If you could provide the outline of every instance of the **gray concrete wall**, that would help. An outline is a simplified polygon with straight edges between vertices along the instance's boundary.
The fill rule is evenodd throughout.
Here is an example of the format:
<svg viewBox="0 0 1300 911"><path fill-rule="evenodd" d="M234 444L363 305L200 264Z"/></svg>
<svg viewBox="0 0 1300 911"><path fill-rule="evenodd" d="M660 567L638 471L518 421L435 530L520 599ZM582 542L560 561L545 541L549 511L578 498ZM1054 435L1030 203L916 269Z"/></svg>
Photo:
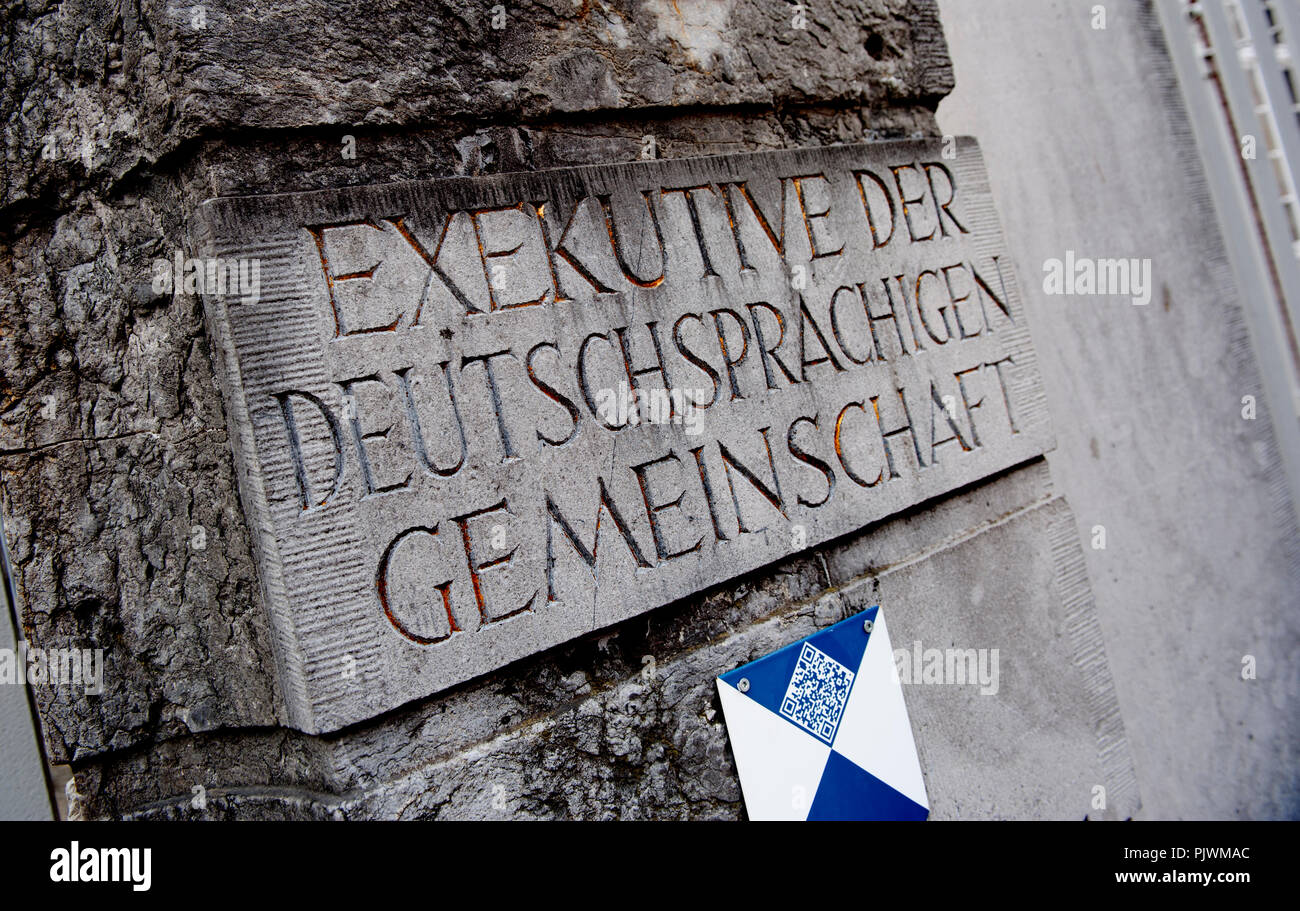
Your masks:
<svg viewBox="0 0 1300 911"><path fill-rule="evenodd" d="M1145 816L1155 818L1295 817L1300 811L1300 677L1293 659L1300 647L1300 604L1295 519L1267 414L1243 421L1242 396L1260 396L1258 370L1200 163L1156 17L1148 3L1109 3L1106 30L1092 29L1092 3L1073 0L943 0L941 11L954 62L957 89L939 106L939 126L946 132L980 135L1010 246L1019 252L1017 262L1057 433L1057 449L1047 457L1053 480L1072 505L1138 776ZM1042 293L1043 262L1070 249L1080 256L1151 258L1155 293L1145 308L1119 298L1052 297ZM1259 678L1242 680L1245 655L1255 656ZM1107 548L1090 546L1094 525L1106 526Z"/></svg>

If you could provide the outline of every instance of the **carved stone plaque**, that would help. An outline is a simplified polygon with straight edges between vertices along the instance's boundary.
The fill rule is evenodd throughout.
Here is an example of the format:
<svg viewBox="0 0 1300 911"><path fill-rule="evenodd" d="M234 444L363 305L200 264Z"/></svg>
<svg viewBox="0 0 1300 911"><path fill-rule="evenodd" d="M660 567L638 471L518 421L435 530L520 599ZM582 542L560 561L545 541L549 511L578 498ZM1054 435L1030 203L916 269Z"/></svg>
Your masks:
<svg viewBox="0 0 1300 911"><path fill-rule="evenodd" d="M1035 357L976 142L963 138L634 163L209 201L197 213L191 282L204 296L291 724L310 732L334 730L831 539L1043 453L1052 443Z"/></svg>

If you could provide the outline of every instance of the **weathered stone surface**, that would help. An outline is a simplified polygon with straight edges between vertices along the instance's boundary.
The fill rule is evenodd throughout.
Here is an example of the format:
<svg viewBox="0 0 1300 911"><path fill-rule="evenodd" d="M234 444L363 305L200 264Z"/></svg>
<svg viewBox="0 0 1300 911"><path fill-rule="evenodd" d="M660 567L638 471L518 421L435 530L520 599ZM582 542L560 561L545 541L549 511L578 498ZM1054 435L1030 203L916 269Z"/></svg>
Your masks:
<svg viewBox="0 0 1300 911"><path fill-rule="evenodd" d="M196 299L136 295L138 286L149 290L149 260L180 221L165 228L153 204L139 201L115 208L87 203L81 212L58 219L50 231L34 230L7 248L3 284L0 385L6 403L0 423L0 465L5 523L26 638L46 648L104 648L106 692L90 700L63 688L37 687L46 740L55 761L83 758L147 739L253 720L271 724L277 714L269 644L255 597L256 582L225 435L222 407L203 336L201 307ZM242 660L214 661L221 655L244 655Z"/></svg>
<svg viewBox="0 0 1300 911"><path fill-rule="evenodd" d="M779 107L731 106L718 54L705 64L689 63L669 37L635 53L657 54L703 93L670 106L626 107L616 117L597 111L523 117L521 103L483 104L495 73L461 80L475 100L458 116L437 91L397 97L374 85L362 113L339 109L379 55L403 45L404 28L435 70L454 53L441 43L451 27L435 12L414 23L361 9L364 27L341 29L339 7L305 3L277 6L277 28L296 18L295 34L330 35L336 53L275 56L261 49L276 32L241 17L238 24L207 3L207 36L196 35L181 9L151 3L110 8L94 1L5 7L0 41L14 66L0 69L6 153L0 171L0 494L27 638L46 647L103 647L107 663L106 695L89 701L52 688L37 689L50 758L85 766L93 757L206 731L277 724L286 714L272 674L271 646L234 474L223 412L197 295L152 291L152 262L187 250L187 220L212 195L271 192L636 159L651 134L661 158L934 134L932 107L952 79L933 3L894 4L860 3L837 36L883 34L876 62L836 72L834 83L878 100L861 106L849 95L786 95ZM548 65L553 42L533 17L639 16L637 4L591 4L575 12L562 4L511 8L510 41L532 32L526 65ZM810 30L785 36L772 64L831 85L822 21L813 15ZM247 99L266 104L252 133L248 111L221 86L239 85L247 70L215 78L220 66L261 68L266 90ZM604 49L597 30L566 29L565 47ZM340 157L342 135L357 136L357 158ZM281 95L276 87L286 79L313 89ZM639 70L624 69L619 78L635 84Z"/></svg>
<svg viewBox="0 0 1300 911"><path fill-rule="evenodd" d="M284 730L174 741L151 753L128 754L83 779L86 791L76 797L79 813L157 819L278 817L444 819L467 818L744 818L744 811L714 685L714 675L773 651L870 603L890 608L895 647L999 649L997 691L981 695L979 683L905 684L935 818L1124 818L1136 808L1132 763L1123 744L1100 739L1115 729L1116 706L1068 508L1044 489L1046 466L1040 462L939 502L923 513L880 523L839 542L845 550L869 544L883 568L829 585L815 558L799 557L712 595L670 607L520 663L511 682L481 681L326 739ZM1026 571L1007 552L1033 550L1046 540L1058 556ZM1108 789L1105 813L1090 805L1097 784ZM194 807L191 790L203 785L207 807ZM136 788L134 810L113 803ZM983 509L991 502L1003 513L991 521Z"/></svg>
<svg viewBox="0 0 1300 911"><path fill-rule="evenodd" d="M253 129L295 130L346 125L352 130L423 126L456 119L544 118L555 114L648 108L835 103L874 106L932 105L953 83L934 0L866 0L823 7L796 30L790 4L763 0L528 0L510 5L494 29L494 4L448 1L420 4L343 4L298 0L255 9L230 0L178 6L154 0L124 5L75 0L6 6L1 40L10 65L0 75L0 111L4 111L6 152L0 171L0 206L36 207L51 197L66 205L75 187L106 187L143 170L195 138Z"/></svg>
<svg viewBox="0 0 1300 911"><path fill-rule="evenodd" d="M939 143L902 143L618 166L300 195L216 200L202 207L200 235L208 278L186 276L204 292L224 368L229 412L292 724L309 731L335 729L593 629L604 627L1041 454L1050 440L1034 358L975 144L965 139L947 166Z"/></svg>

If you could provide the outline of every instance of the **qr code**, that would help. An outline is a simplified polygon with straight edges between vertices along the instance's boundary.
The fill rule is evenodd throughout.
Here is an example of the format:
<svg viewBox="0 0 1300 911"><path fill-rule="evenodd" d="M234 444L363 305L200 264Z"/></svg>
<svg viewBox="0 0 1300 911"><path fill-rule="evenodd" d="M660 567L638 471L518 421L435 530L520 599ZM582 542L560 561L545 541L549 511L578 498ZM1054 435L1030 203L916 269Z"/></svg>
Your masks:
<svg viewBox="0 0 1300 911"><path fill-rule="evenodd" d="M781 704L780 714L829 744L832 742L850 692L855 673L809 643L804 643L791 679Z"/></svg>

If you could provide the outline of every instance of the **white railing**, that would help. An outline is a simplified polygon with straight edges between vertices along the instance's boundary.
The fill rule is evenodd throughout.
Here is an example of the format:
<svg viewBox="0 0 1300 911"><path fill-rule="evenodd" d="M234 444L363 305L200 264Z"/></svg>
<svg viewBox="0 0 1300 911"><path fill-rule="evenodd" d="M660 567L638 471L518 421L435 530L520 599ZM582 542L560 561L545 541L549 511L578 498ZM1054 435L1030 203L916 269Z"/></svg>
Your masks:
<svg viewBox="0 0 1300 911"><path fill-rule="evenodd" d="M1207 178L1239 289L1281 455L1293 495L1300 499L1300 198L1297 194L1300 166L1300 0L1156 0L1168 47L1207 173Z"/></svg>

